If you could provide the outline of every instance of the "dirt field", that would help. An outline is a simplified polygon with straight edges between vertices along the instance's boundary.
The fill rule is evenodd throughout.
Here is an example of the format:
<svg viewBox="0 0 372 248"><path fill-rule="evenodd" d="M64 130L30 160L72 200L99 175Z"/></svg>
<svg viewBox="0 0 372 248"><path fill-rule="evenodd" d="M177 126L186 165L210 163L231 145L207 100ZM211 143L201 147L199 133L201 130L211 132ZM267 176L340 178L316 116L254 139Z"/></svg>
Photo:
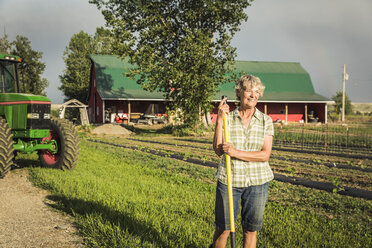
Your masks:
<svg viewBox="0 0 372 248"><path fill-rule="evenodd" d="M48 192L35 187L31 183L27 178L28 174L27 169L16 169L8 173L5 178L0 179L0 248L41 248L58 247L69 248L84 247L82 238L76 235L77 230L72 221L71 217L62 215L52 208L53 202L47 198Z"/></svg>

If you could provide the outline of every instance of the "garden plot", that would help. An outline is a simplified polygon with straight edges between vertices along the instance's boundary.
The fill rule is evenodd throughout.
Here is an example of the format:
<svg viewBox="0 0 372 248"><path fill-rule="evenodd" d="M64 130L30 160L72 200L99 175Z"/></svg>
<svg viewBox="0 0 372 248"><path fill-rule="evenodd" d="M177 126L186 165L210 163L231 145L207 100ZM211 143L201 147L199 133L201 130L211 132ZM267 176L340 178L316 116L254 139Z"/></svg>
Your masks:
<svg viewBox="0 0 372 248"><path fill-rule="evenodd" d="M75 170L66 172L35 167L30 169L32 180L38 185L49 190L58 204L60 211L66 212L74 217L81 233L87 237L86 242L89 247L205 247L211 242L213 234L213 215L215 191L214 168L206 167L183 160L148 153L152 148L157 149L153 143L137 142L127 139L126 145L141 147L142 151L107 144L88 141L82 137L80 162ZM371 221L372 205L370 200L346 196L277 181L271 181L269 199L265 213L264 229L259 233L258 247L367 247L371 242ZM139 137L143 139L171 142L172 137ZM237 229L237 246L241 247L242 230ZM204 155L207 150L201 142L202 149L194 150L192 155L197 152ZM108 137L100 137L107 143L118 140ZM164 152L166 145L161 145L158 150ZM182 146L179 152L189 149ZM180 147L173 144L166 147Z"/></svg>
<svg viewBox="0 0 372 248"><path fill-rule="evenodd" d="M283 181L335 192L348 195L363 197L368 199L372 199L372 192L369 191L372 189L371 180L370 161L368 160L363 162L367 168L363 168L349 165L344 162L340 162L347 158L322 157L316 156L311 159L301 159L297 158L296 154L285 154L281 156L275 155L275 150L270 162L277 179ZM178 141L174 141L172 137L156 137L156 141L153 137L151 138L130 138L127 140L122 139L113 141L107 137L105 143L112 145L117 145L126 148L135 149L159 155L178 159L202 165L216 167L219 159L210 148L208 150L208 144L192 142L188 144L182 143ZM343 165L342 167L332 166L334 167L325 166L323 161L328 161L327 164L336 164ZM356 160L353 163L361 162Z"/></svg>

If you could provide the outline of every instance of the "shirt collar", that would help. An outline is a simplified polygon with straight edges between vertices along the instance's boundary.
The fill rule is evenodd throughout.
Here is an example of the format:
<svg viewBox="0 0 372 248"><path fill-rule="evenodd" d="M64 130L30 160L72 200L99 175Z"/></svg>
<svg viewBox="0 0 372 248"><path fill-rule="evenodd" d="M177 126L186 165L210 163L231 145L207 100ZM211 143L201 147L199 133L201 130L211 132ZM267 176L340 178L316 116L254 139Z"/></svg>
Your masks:
<svg viewBox="0 0 372 248"><path fill-rule="evenodd" d="M263 120L264 117L263 116L264 114L255 107L255 111L253 115L253 117L254 117L259 120ZM237 107L233 112L232 110L232 114L234 119L237 118L241 118L239 112L239 107Z"/></svg>

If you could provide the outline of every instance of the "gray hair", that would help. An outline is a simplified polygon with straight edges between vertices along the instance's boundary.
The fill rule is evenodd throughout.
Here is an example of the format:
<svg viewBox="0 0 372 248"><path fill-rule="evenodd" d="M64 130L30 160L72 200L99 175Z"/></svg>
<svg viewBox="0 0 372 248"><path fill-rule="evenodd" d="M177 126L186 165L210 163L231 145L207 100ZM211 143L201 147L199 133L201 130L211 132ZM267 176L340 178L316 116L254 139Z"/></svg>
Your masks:
<svg viewBox="0 0 372 248"><path fill-rule="evenodd" d="M264 91L265 87L262 83L260 79L260 78L254 76L250 74L248 74L240 77L240 78L236 83L235 88L235 92L238 100L240 100L240 99L239 95L241 91L244 91L249 90L255 87L257 87L259 90L260 96L262 96Z"/></svg>

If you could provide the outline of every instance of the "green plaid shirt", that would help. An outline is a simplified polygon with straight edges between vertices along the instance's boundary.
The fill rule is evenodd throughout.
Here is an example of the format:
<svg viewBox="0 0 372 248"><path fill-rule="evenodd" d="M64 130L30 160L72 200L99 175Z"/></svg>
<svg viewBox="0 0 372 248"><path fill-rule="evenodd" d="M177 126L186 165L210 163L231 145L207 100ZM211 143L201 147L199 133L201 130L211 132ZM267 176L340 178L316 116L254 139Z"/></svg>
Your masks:
<svg viewBox="0 0 372 248"><path fill-rule="evenodd" d="M236 149L244 151L261 151L264 141L264 135L274 135L274 129L272 120L269 116L262 113L256 108L248 128L245 128L239 113L239 108L236 108L235 110L229 113L228 117L230 142ZM232 184L233 187L245 187L257 185L261 185L272 180L274 176L268 162L249 162L233 158L231 158ZM225 155L223 155L217 170L216 177L222 184L227 184L226 168L225 159Z"/></svg>

